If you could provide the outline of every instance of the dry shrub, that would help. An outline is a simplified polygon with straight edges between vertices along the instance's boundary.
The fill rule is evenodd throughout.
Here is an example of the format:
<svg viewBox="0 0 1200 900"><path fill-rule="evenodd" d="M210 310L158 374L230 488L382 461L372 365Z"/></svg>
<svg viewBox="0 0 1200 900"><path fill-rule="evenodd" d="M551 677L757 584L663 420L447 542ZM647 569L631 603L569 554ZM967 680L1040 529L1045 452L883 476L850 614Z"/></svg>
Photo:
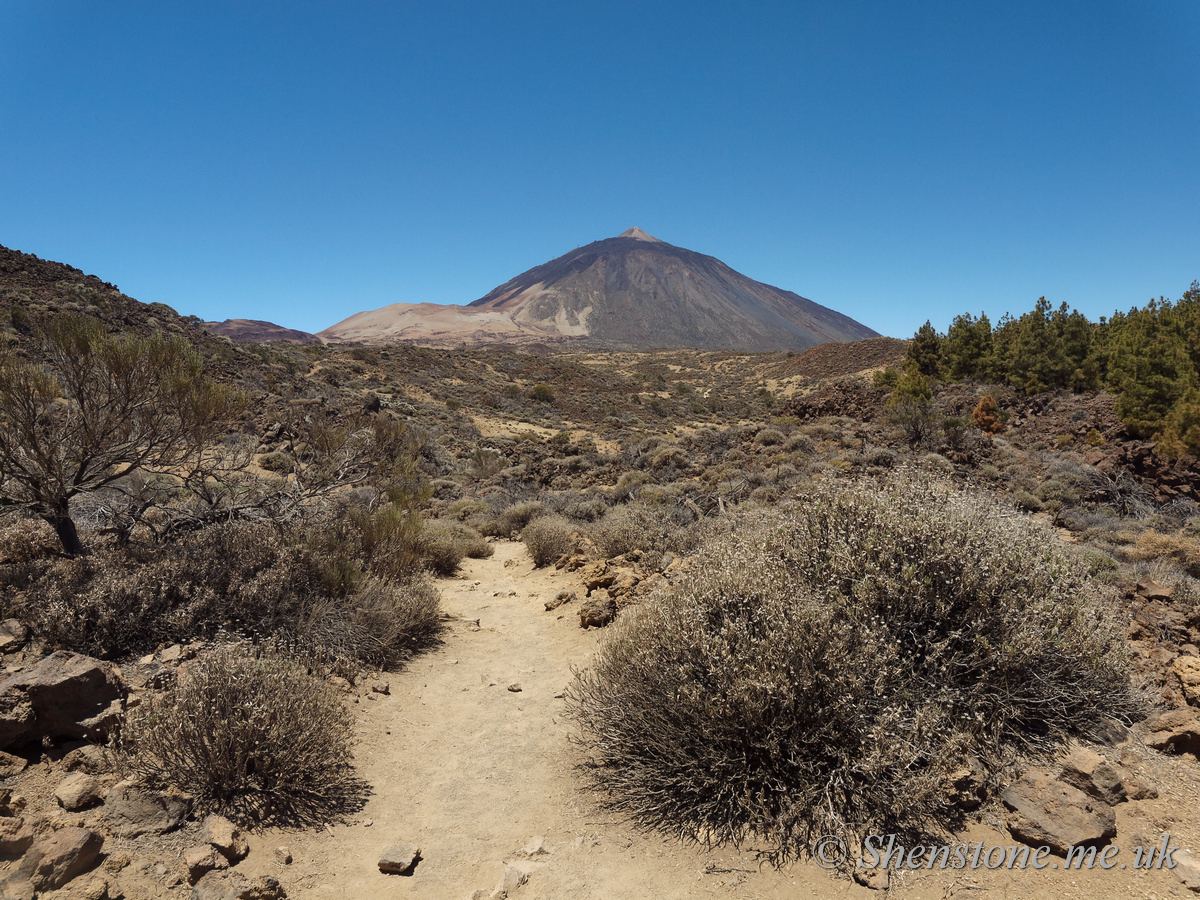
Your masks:
<svg viewBox="0 0 1200 900"><path fill-rule="evenodd" d="M761 839L776 862L805 853L819 835L912 832L957 820L946 789L946 777L973 755L995 775L1019 752L1048 753L1067 735L1089 735L1104 715L1130 722L1145 714L1141 696L1132 686L1121 632L1099 600L1080 563L1063 555L1045 532L980 497L907 475L884 487L826 485L788 510L742 514L724 539L708 542L692 577L659 599L627 609L569 694L589 763L585 774L608 807L637 821L707 845Z"/></svg>
<svg viewBox="0 0 1200 900"><path fill-rule="evenodd" d="M481 526L480 531L486 535L508 538L514 533L522 530L536 517L545 515L548 511L542 502L534 500L529 500L512 504L500 512L491 520Z"/></svg>
<svg viewBox="0 0 1200 900"><path fill-rule="evenodd" d="M0 529L0 567L17 566L61 555L61 543L52 528L42 518L28 517L14 518L5 521Z"/></svg>
<svg viewBox="0 0 1200 900"><path fill-rule="evenodd" d="M609 512L609 505L599 496L591 499L569 504L562 511L567 518L580 522L594 522L604 517Z"/></svg>
<svg viewBox="0 0 1200 900"><path fill-rule="evenodd" d="M661 508L653 509L640 504L630 504L613 510L601 521L593 527L592 538L605 557L609 558L627 553L634 550L686 552L694 548L697 542L697 533L693 528L675 521Z"/></svg>
<svg viewBox="0 0 1200 900"><path fill-rule="evenodd" d="M785 435L780 430L773 428L765 428L758 433L756 437L756 443L762 446L775 446L783 443L785 439Z"/></svg>
<svg viewBox="0 0 1200 900"><path fill-rule="evenodd" d="M476 530L462 523L437 521L426 524L423 534L423 558L430 569L436 574L447 577L454 575L463 557L479 559L490 557L494 550Z"/></svg>
<svg viewBox="0 0 1200 900"><path fill-rule="evenodd" d="M655 471L671 468L682 469L688 467L688 459L687 454L681 447L672 445L658 449L651 455L649 467Z"/></svg>
<svg viewBox="0 0 1200 900"><path fill-rule="evenodd" d="M1005 430L1004 414L999 408L993 396L986 395L980 399L972 413L972 420L981 431L990 434L999 434Z"/></svg>
<svg viewBox="0 0 1200 900"><path fill-rule="evenodd" d="M51 527L43 519L30 517L13 517L4 522L0 530L0 590L11 587L20 590L27 588L62 554L61 541Z"/></svg>
<svg viewBox="0 0 1200 900"><path fill-rule="evenodd" d="M345 562L363 558L371 572L380 577L402 579L412 578L425 567L425 540L421 518L414 510L396 505L389 505L377 510L352 510L345 516L338 519L325 530L330 542L324 556L334 568Z"/></svg>
<svg viewBox="0 0 1200 900"><path fill-rule="evenodd" d="M568 520L556 515L538 517L528 524L523 531L521 537L532 557L537 568L553 563L563 555L571 552L574 548L574 527Z"/></svg>
<svg viewBox="0 0 1200 900"><path fill-rule="evenodd" d="M351 718L334 688L296 663L268 655L258 659L229 648L218 648L191 663L175 688L161 695L150 694L125 720L117 743L123 768L157 786L173 785L193 795L201 806L224 812L242 820L321 821L362 803L363 785L354 778L351 764L353 735Z"/></svg>
<svg viewBox="0 0 1200 900"><path fill-rule="evenodd" d="M1200 538L1181 533L1169 534L1148 530L1139 535L1134 545L1124 551L1124 555L1131 560L1142 561L1160 558L1169 558L1194 577L1200 577Z"/></svg>
<svg viewBox="0 0 1200 900"><path fill-rule="evenodd" d="M353 595L340 598L320 598L310 603L302 612L294 638L301 650L327 664L353 660L384 668L406 658L431 642L441 627L439 593L426 577L420 576L397 582L376 578L366 578Z"/></svg>
<svg viewBox="0 0 1200 900"><path fill-rule="evenodd" d="M789 452L812 453L815 447L815 443L811 435L803 431L798 431L791 434L784 443L783 448Z"/></svg>

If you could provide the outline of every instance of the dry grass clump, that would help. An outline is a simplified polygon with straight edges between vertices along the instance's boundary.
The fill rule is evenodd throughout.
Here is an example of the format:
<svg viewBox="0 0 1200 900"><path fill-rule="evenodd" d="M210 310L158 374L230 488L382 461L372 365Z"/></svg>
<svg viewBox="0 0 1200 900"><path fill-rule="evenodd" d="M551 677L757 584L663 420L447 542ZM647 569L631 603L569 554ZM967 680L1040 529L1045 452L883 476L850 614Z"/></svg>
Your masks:
<svg viewBox="0 0 1200 900"><path fill-rule="evenodd" d="M295 822L323 821L361 800L363 791L351 768L352 719L332 685L308 673L300 664L271 656L258 658L221 647L191 663L176 687L162 695L151 694L124 722L118 742L120 760L127 771L159 786L173 785L193 795L201 806L232 814L235 818Z"/></svg>
<svg viewBox="0 0 1200 900"><path fill-rule="evenodd" d="M463 558L483 559L493 555L494 549L476 530L462 523L435 521L427 524L423 531L423 557L431 570L440 576L449 577L455 573Z"/></svg>
<svg viewBox="0 0 1200 900"><path fill-rule="evenodd" d="M536 568L551 564L565 554L570 553L574 547L574 533L576 526L567 520L557 515L537 517L527 525L521 534L521 538L533 558Z"/></svg>
<svg viewBox="0 0 1200 900"><path fill-rule="evenodd" d="M1143 715L1142 698L1132 687L1121 633L1098 599L1080 564L1061 553L1043 532L978 496L905 474L882 488L822 486L786 511L761 512L705 546L693 577L662 598L628 609L570 692L582 744L591 761L586 774L609 807L645 824L705 843L739 842L752 835L766 843L775 862L805 854L817 835L910 832L956 819L946 788L947 775L973 755L995 773L1017 752L1048 752L1067 734L1088 734L1098 723L1098 713L1128 721Z"/></svg>

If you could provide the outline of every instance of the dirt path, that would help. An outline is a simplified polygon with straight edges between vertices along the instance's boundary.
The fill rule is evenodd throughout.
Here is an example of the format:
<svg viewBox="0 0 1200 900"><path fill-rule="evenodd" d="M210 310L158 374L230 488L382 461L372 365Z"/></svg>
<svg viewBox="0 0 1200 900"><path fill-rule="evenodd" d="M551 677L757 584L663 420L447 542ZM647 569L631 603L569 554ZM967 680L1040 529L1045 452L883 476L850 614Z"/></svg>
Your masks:
<svg viewBox="0 0 1200 900"><path fill-rule="evenodd" d="M513 900L726 897L730 898L881 897L880 893L829 875L810 862L779 871L758 867L751 852L706 852L661 837L639 833L597 810L572 771L578 752L569 742L561 694L572 678L571 667L586 665L601 634L579 629L576 602L547 613L542 604L562 589L584 592L570 574L534 569L522 544L498 541L492 559L465 561L460 577L439 581L445 610L452 616L442 645L389 677L390 696L359 699L357 767L375 793L353 823L296 833L272 831L252 836L252 852L239 871L279 876L292 898L465 898L493 896L509 868L529 878L522 887L510 882ZM981 872L910 873L896 892L906 897L983 896L1169 896L1186 893L1171 872ZM417 843L423 857L412 876L381 875L376 862L389 845ZM979 826L971 836L989 845L1013 843L1004 834ZM272 850L281 844L289 846L295 862L285 866L274 861ZM522 854L538 837L546 853Z"/></svg>

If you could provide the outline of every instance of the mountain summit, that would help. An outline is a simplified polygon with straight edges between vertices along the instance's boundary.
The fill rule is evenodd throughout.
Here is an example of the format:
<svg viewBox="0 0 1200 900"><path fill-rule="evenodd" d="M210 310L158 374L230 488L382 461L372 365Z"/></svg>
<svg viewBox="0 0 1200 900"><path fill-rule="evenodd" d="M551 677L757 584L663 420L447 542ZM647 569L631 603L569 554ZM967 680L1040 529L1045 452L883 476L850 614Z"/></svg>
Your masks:
<svg viewBox="0 0 1200 900"><path fill-rule="evenodd" d="M591 243L523 273L463 308L428 304L398 304L353 316L319 334L324 340L378 342L409 340L438 343L503 341L512 343L580 341L589 345L626 349L679 348L746 350L804 349L827 341L846 341L875 336L876 332L842 314L788 291L752 280L714 258L668 244L634 226L617 237Z"/></svg>

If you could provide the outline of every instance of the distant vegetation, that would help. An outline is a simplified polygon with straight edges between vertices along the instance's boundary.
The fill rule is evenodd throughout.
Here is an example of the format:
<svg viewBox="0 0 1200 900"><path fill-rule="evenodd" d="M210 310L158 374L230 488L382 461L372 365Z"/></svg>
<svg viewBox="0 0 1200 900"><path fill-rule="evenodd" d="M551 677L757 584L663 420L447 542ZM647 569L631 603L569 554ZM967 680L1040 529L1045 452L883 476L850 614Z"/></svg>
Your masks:
<svg viewBox="0 0 1200 900"><path fill-rule="evenodd" d="M1132 434L1158 441L1171 455L1200 452L1200 282L1194 282L1177 303L1162 299L1094 323L1064 304L1056 310L1043 298L1019 319L1006 315L993 328L986 314L957 316L945 333L937 333L928 321L914 336L906 356L909 395L913 379L974 380L1005 383L1029 395L1060 389L1082 391L1106 388L1117 396L1116 413Z"/></svg>

